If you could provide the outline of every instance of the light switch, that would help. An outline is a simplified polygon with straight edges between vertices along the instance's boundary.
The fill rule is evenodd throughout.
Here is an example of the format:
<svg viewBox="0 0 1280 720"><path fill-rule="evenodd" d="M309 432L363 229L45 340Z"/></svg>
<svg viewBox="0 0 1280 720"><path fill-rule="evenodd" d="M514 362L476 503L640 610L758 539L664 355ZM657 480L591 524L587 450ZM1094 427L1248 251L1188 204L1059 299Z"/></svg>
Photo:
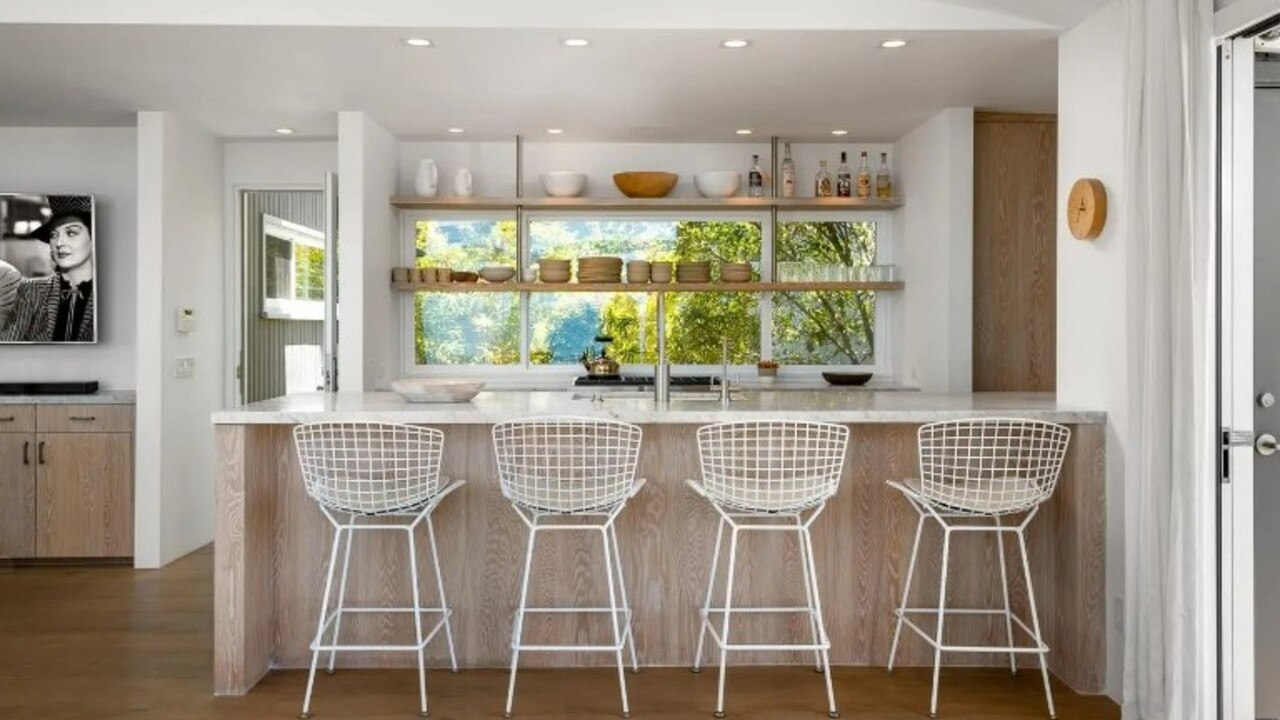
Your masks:
<svg viewBox="0 0 1280 720"><path fill-rule="evenodd" d="M193 378L195 374L195 358L190 356L183 356L175 358L175 366L174 377L180 379L186 379Z"/></svg>

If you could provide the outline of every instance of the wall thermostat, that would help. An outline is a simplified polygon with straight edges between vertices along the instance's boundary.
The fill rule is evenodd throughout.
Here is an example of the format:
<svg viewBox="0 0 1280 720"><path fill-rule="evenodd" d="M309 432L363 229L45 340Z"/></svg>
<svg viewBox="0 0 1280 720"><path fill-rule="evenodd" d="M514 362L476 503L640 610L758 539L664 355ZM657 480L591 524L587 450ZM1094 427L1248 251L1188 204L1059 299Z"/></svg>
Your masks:
<svg viewBox="0 0 1280 720"><path fill-rule="evenodd" d="M177 329L179 333L189 333L194 330L195 318L195 312L194 308L179 308L177 315Z"/></svg>

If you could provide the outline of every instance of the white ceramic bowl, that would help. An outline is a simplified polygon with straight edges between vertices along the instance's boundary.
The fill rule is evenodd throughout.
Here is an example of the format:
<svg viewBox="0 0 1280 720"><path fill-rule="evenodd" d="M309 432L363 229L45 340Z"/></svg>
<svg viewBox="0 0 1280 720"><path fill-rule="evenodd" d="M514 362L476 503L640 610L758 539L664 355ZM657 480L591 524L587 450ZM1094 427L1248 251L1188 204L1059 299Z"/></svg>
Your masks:
<svg viewBox="0 0 1280 720"><path fill-rule="evenodd" d="M465 378L406 378L393 381L391 385L393 390L409 403L461 403L470 402L483 388L485 381Z"/></svg>
<svg viewBox="0 0 1280 720"><path fill-rule="evenodd" d="M694 179L695 186L700 194L704 197L713 198L725 198L734 196L740 187L741 175L735 171L710 171L695 174Z"/></svg>
<svg viewBox="0 0 1280 720"><path fill-rule="evenodd" d="M502 283L511 279L515 274L515 268L508 266L490 266L482 268L479 272L480 276L489 283Z"/></svg>
<svg viewBox="0 0 1280 720"><path fill-rule="evenodd" d="M579 197L585 190L588 176L584 173L565 171L550 171L540 175L540 182L547 195L553 197Z"/></svg>

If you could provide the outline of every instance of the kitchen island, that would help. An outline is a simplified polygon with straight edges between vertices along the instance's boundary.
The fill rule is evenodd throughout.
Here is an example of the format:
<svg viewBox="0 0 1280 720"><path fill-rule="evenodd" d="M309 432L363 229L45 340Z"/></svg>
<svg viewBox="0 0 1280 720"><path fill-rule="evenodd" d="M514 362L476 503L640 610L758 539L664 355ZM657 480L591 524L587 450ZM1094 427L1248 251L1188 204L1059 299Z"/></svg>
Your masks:
<svg viewBox="0 0 1280 720"><path fill-rule="evenodd" d="M1101 692L1105 673L1104 612L1104 413L1060 406L1050 394L998 393L948 394L893 392L848 393L821 391L749 392L726 408L717 401L679 399L660 405L642 398L593 399L590 392L487 392L463 405L410 405L389 393L290 396L214 413L217 445L215 564L215 693L244 695L269 669L307 666L332 528L304 492L290 434L293 425L317 421L388 421L433 426L445 432L443 474L469 483L434 514L460 665L466 667L504 667L507 662L526 530L499 491L490 434L493 423L525 417L569 414L634 422L645 429L638 473L649 482L620 516L618 528L640 662L649 665L691 664L717 523L711 508L683 484L699 474L695 430L700 424L745 419L821 420L851 425L849 450L839 491L815 526L813 536L834 665L882 665L887 660L900 588L909 556L916 514L884 481L916 475L916 429L922 422L978 416L1041 419L1067 424L1073 432L1060 484L1031 527L1030 557L1052 672L1078 692ZM530 590L532 604L600 604L605 592L591 541L565 535L540 542ZM775 605L796 604L803 592L793 539L753 538L759 545L743 556L734 602ZM354 544L349 604L402 605L409 592L402 539L374 537ZM996 547L987 539L964 539L992 547L953 553L949 605L997 607L1001 597ZM608 630L599 617L549 615L526 622L525 641L603 639ZM912 604L936 598L941 533L926 528ZM344 636L382 643L413 634L408 620L357 617L344 627ZM948 638L960 644L1003 642L1003 620L976 618L948 624ZM807 632L800 617L742 620L741 636L765 641ZM613 658L600 654L531 654L528 665L609 664ZM899 665L930 665L933 656L924 643L907 636L899 652ZM411 655L344 654L344 666L412 664ZM762 653L735 658L738 662L806 663L811 654ZM1000 665L1007 655L952 656L952 663ZM1013 580L1014 611L1026 615L1022 584ZM431 667L447 664L442 646L432 646Z"/></svg>

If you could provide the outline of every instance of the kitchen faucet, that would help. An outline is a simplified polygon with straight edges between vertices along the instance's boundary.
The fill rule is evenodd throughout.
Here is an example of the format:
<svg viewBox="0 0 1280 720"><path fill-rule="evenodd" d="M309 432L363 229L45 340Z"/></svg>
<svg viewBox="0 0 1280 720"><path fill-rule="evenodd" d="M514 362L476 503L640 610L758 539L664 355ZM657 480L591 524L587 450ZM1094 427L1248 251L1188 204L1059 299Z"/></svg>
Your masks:
<svg viewBox="0 0 1280 720"><path fill-rule="evenodd" d="M723 406L728 406L730 399L729 376L729 358L730 340L727 336L722 339L722 372L720 380L720 400Z"/></svg>

